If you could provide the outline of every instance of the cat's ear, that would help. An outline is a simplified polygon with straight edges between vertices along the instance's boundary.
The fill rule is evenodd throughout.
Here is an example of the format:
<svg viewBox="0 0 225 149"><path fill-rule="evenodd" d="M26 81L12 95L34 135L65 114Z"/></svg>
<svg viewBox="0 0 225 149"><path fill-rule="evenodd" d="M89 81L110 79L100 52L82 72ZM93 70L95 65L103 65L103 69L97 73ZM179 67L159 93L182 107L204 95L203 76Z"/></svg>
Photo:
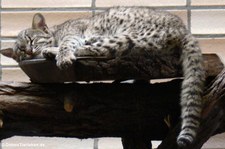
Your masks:
<svg viewBox="0 0 225 149"><path fill-rule="evenodd" d="M43 15L39 13L37 13L33 16L32 29L39 29L47 33L48 33L48 29L45 19Z"/></svg>
<svg viewBox="0 0 225 149"><path fill-rule="evenodd" d="M7 48L5 49L1 49L0 52L1 54L7 57L12 58L13 58L14 54L14 50L11 48Z"/></svg>

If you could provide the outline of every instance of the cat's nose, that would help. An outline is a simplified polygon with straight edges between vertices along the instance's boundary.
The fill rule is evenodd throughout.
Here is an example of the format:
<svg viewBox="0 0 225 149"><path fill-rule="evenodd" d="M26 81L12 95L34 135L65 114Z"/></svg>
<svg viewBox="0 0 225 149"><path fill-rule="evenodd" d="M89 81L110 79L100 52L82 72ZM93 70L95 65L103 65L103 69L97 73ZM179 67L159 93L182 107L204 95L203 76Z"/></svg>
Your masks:
<svg viewBox="0 0 225 149"><path fill-rule="evenodd" d="M26 47L26 54L31 55L33 54L33 49L30 47Z"/></svg>

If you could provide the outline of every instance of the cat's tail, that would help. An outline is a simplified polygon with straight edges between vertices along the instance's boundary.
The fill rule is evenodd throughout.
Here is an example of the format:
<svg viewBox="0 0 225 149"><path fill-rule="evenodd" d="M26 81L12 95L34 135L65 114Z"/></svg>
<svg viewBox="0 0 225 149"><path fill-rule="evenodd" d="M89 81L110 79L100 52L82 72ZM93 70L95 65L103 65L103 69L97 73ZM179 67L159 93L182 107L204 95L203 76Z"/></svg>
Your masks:
<svg viewBox="0 0 225 149"><path fill-rule="evenodd" d="M181 57L183 69L183 73L184 79L182 84L181 99L181 110L182 108L181 115L182 122L181 125L181 131L177 139L177 144L181 147L187 146L193 142L195 138L200 124L202 108L202 95L204 87L205 76L205 72L203 66L203 60L200 48L199 48L197 40L190 34L192 33L189 33L183 38L182 43L182 52Z"/></svg>

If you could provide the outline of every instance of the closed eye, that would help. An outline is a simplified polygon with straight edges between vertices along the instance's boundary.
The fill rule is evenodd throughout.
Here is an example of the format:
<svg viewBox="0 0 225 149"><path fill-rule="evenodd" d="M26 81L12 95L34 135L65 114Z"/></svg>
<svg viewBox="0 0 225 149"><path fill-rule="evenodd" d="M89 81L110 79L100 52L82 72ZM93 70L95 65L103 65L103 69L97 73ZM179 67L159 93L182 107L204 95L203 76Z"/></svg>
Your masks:
<svg viewBox="0 0 225 149"><path fill-rule="evenodd" d="M28 39L30 40L31 43L32 41L31 36L30 38L28 35Z"/></svg>
<svg viewBox="0 0 225 149"><path fill-rule="evenodd" d="M25 38L27 42L28 45L32 46L33 44L34 39L33 39L29 36L25 36Z"/></svg>
<svg viewBox="0 0 225 149"><path fill-rule="evenodd" d="M40 39L37 41L35 42L38 44L42 44L46 43L46 39L40 38L42 39Z"/></svg>

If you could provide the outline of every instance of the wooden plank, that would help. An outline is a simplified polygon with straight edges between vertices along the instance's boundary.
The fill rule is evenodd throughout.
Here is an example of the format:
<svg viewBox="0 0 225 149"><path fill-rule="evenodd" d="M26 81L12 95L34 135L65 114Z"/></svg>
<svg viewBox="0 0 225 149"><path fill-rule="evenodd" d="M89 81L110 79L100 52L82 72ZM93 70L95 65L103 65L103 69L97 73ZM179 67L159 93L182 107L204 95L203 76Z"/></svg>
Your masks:
<svg viewBox="0 0 225 149"><path fill-rule="evenodd" d="M56 66L55 61L45 60L44 59L23 61L19 64L23 71L30 77L33 82L44 83L71 82L80 81L115 80L141 79L145 79L147 80L152 79L173 78L178 77L182 77L182 69L180 65L179 58L170 57L166 57L155 56L150 59L146 57L141 56L132 58L128 57L111 59L99 58L78 58L76 62L69 69L65 70L61 70ZM216 54L203 54L206 73L208 77L215 77L224 67L224 65Z"/></svg>

